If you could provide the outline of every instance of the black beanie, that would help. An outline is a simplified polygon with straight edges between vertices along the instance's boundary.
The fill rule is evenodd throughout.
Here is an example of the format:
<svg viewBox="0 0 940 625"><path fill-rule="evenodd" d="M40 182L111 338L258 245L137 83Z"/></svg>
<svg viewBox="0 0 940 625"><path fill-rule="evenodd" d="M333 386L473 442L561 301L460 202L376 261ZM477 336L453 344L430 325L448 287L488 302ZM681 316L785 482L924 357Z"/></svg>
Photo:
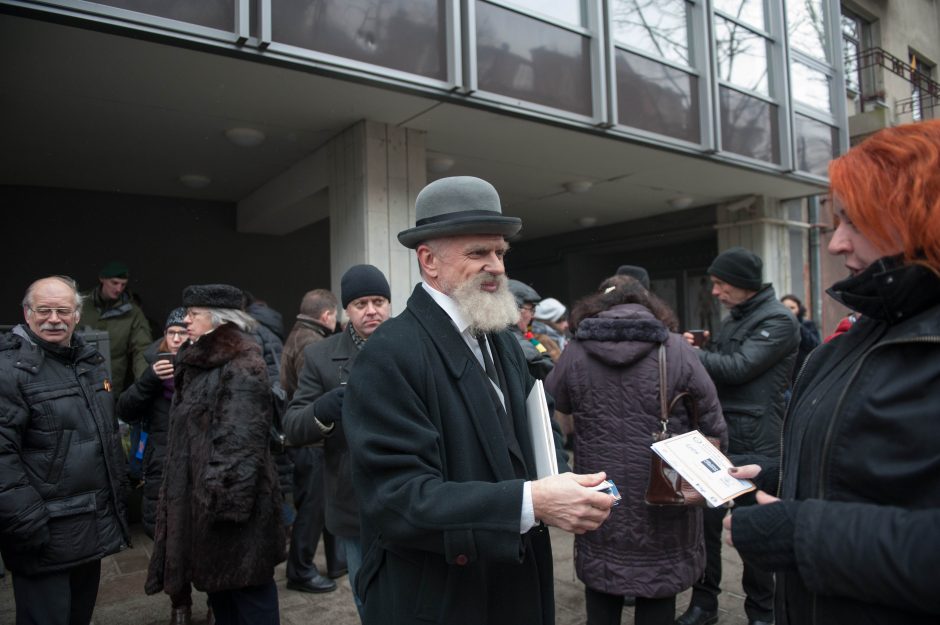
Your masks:
<svg viewBox="0 0 940 625"><path fill-rule="evenodd" d="M708 269L707 273L735 287L751 291L759 291L762 286L762 268L763 264L761 258L752 252L741 247L732 247L717 256Z"/></svg>
<svg viewBox="0 0 940 625"><path fill-rule="evenodd" d="M231 309L244 310L244 293L236 287L225 284L205 284L203 285L191 285L185 288L182 295L182 306L186 308L193 307L201 307Z"/></svg>
<svg viewBox="0 0 940 625"><path fill-rule="evenodd" d="M366 264L354 265L344 273L341 279L341 299L342 307L346 308L350 302L364 296L382 296L390 300L390 288L388 282L382 272L374 266Z"/></svg>
<svg viewBox="0 0 940 625"><path fill-rule="evenodd" d="M616 275L622 275L630 277L640 282L648 292L651 288L649 275L647 270L643 267L631 265L622 265L616 270Z"/></svg>

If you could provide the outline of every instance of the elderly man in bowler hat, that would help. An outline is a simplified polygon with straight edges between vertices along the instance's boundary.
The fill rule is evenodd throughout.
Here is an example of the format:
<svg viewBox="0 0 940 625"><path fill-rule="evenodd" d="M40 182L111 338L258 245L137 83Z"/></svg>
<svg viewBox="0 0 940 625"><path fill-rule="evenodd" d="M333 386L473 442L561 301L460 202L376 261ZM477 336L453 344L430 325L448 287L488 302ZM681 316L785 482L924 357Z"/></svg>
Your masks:
<svg viewBox="0 0 940 625"><path fill-rule="evenodd" d="M780 435L785 404L784 398L797 352L800 334L797 321L776 296L773 286L762 282L762 261L758 255L741 247L732 247L716 257L707 271L712 283L712 294L730 313L722 322L716 337L709 340L699 351L700 360L715 384L728 427L730 454L743 455L756 454L766 457L779 457ZM718 621L718 598L721 576L721 530L726 507L705 510L703 525L706 549L706 569L702 580L695 584L689 608L677 621L677 625L712 625ZM766 625L773 622L774 577L772 573L754 567L744 560L742 584L746 595L745 609L750 625ZM754 504L752 495L737 500L737 505ZM684 333L685 340L694 345L693 334Z"/></svg>
<svg viewBox="0 0 940 625"><path fill-rule="evenodd" d="M537 480L532 444L526 421L526 398L535 383L516 339L506 329L518 319L518 309L507 287L504 264L508 238L521 230L520 219L502 215L499 197L492 185L475 177L452 177L430 183L416 197L416 226L398 233L399 242L416 252L423 282L416 286L402 314L382 324L365 345L351 374L344 404L343 422L351 454L353 483L359 497L363 560L355 587L364 604L365 625L418 623L543 625L555 622L551 546L546 524L577 533L594 530L608 517L614 497L591 488L603 482L605 474L575 475L569 472ZM560 471L568 470L557 429L554 442Z"/></svg>

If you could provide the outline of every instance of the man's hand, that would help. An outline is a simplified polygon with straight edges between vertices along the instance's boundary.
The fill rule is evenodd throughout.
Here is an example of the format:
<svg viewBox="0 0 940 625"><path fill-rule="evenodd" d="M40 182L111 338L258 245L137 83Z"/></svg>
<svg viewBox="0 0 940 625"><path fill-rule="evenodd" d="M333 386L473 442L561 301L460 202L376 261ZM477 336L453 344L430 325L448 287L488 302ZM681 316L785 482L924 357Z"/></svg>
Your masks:
<svg viewBox="0 0 940 625"><path fill-rule="evenodd" d="M340 420L342 416L342 408L345 389L345 386L340 386L324 394L313 402L312 407L315 418L325 425L328 425Z"/></svg>
<svg viewBox="0 0 940 625"><path fill-rule="evenodd" d="M614 503L614 496L588 488L600 484L606 477L605 473L578 475L569 472L531 482L531 493L535 518L545 523L576 534L580 534L597 529L607 518Z"/></svg>
<svg viewBox="0 0 940 625"><path fill-rule="evenodd" d="M772 504L781 500L763 491L756 492L756 501L761 505ZM726 541L729 546L733 546L732 531L732 527L733 513L724 517L723 524L724 528L728 531ZM759 465L746 465L738 468L738 472L731 473L737 477L747 479L744 475L743 469L748 469L755 466L758 470L749 477L755 477L760 471Z"/></svg>

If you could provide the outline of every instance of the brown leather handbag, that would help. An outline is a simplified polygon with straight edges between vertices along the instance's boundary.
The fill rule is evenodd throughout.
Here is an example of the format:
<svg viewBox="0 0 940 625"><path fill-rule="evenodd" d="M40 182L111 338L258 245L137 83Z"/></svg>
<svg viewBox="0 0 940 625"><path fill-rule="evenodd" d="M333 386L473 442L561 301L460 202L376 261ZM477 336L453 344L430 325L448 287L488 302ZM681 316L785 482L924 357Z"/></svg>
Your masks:
<svg viewBox="0 0 940 625"><path fill-rule="evenodd" d="M705 498L658 455L651 451L650 474L645 499L647 505L662 506L706 506ZM698 429L698 414L696 402L690 393L686 391L677 394L671 402L667 401L667 385L665 345L660 343L659 358L661 422L662 430L653 434L653 442L657 442L674 436L668 430L668 418L672 411L680 400L684 402L688 413L691 429ZM715 447L720 447L720 440L714 437L706 437Z"/></svg>

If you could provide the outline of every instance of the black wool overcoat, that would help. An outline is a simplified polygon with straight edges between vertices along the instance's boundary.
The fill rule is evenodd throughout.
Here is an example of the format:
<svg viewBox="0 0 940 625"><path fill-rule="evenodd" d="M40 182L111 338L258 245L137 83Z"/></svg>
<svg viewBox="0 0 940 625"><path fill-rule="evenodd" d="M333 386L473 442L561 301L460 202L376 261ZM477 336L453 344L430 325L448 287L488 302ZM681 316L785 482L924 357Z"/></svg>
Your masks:
<svg viewBox="0 0 940 625"><path fill-rule="evenodd" d="M364 556L357 583L366 625L423 623L540 625L555 622L551 549L545 526L519 534L524 480L536 478L530 438L526 426L525 400L534 383L516 339L507 330L494 334L495 354L506 378L505 395L525 465L525 479L516 476L491 386L481 366L444 311L419 284L402 314L383 323L370 338L353 367L344 403L343 422L350 450L354 488L359 501ZM561 471L567 470L557 431L555 441Z"/></svg>
<svg viewBox="0 0 940 625"><path fill-rule="evenodd" d="M180 351L176 359L175 392L170 411L170 431L165 474L158 507L153 551L145 590L149 595L163 590L172 595L191 582L199 591L214 592L262 584L272 579L275 565L285 559L285 533L281 517L282 497L278 488L276 470L267 445L272 414L271 391L258 342L231 324L225 324Z"/></svg>

